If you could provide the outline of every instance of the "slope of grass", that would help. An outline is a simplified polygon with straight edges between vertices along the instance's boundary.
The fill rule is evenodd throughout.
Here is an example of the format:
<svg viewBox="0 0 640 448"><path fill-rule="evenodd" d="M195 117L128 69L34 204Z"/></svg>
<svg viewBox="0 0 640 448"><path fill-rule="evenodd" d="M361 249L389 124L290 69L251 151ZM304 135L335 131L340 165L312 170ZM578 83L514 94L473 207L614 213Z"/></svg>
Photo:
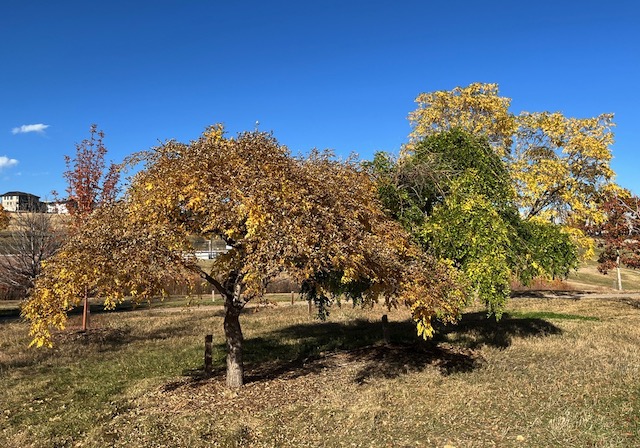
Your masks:
<svg viewBox="0 0 640 448"><path fill-rule="evenodd" d="M240 390L226 390L223 382L224 354L221 310L208 308L171 308L93 314L94 330L84 334L69 330L58 335L55 350L27 350L26 324L17 319L0 319L0 447L91 447L332 446L545 447L567 446L628 447L640 445L640 301L633 299L516 299L512 300L502 321L486 320L484 310L470 310L457 326L441 327L434 342L419 340L405 310L389 312L379 307L365 311L346 306L334 310L326 323L311 318L306 308L285 303L248 311L242 318L246 342L247 385ZM206 333L214 334L214 375L206 378L201 372L203 339ZM389 344L382 343L381 314L389 313Z"/></svg>
<svg viewBox="0 0 640 448"><path fill-rule="evenodd" d="M600 288L617 289L617 276L615 271L611 271L605 276L597 270L598 262L591 260L584 261L579 270L570 274L567 280L571 283L575 283L580 286L584 286ZM623 290L636 291L640 290L640 271L626 268L621 268L621 274Z"/></svg>

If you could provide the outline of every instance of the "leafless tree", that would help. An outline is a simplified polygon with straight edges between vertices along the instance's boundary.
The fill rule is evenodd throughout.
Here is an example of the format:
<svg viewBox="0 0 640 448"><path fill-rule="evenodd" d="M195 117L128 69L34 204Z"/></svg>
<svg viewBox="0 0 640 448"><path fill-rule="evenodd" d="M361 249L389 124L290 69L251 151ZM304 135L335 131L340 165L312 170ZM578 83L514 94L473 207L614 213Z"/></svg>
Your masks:
<svg viewBox="0 0 640 448"><path fill-rule="evenodd" d="M12 220L11 230L0 247L0 283L6 291L11 291L13 296L25 298L33 285L34 280L40 274L42 262L51 256L59 249L63 242L65 233L64 227L60 217L44 213L21 212L13 215Z"/></svg>

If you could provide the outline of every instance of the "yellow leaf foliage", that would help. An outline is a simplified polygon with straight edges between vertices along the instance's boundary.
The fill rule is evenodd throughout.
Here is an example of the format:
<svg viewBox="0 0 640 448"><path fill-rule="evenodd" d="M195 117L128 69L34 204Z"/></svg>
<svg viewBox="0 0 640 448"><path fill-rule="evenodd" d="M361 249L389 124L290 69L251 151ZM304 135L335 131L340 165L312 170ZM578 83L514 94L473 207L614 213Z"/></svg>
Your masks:
<svg viewBox="0 0 640 448"><path fill-rule="evenodd" d="M518 127L515 150L511 164L512 175L517 186L519 205L526 217L539 216L547 220L554 220L558 222L600 223L604 218L599 206L604 191L612 187L614 173L610 166L612 155L609 147L613 144L613 114L603 114L597 117L584 119L568 118L560 113L525 113L518 116Z"/></svg>
<svg viewBox="0 0 640 448"><path fill-rule="evenodd" d="M84 226L66 242L62 249L44 264L41 276L37 279L33 291L22 309L22 315L31 322L30 335L34 338L31 345L42 346L51 346L52 336L51 330L64 330L68 311L80 304L85 295L102 298L106 309L112 309L128 295L135 301L139 302L163 295L163 287L169 279L185 279L187 260L183 260L181 254L170 249L175 242L173 236L158 226L140 223L130 215L124 202L99 208L87 220Z"/></svg>
<svg viewBox="0 0 640 448"><path fill-rule="evenodd" d="M420 94L415 101L418 105L417 109L410 113L409 117L413 130L410 136L412 142L418 141L427 136L456 128L460 128L472 134L479 134L487 136L494 149L503 156L509 152L516 127L515 117L508 111L512 99L498 96L498 84L473 83L466 87L457 87L449 91L439 91ZM411 142L407 149L411 148Z"/></svg>
<svg viewBox="0 0 640 448"><path fill-rule="evenodd" d="M389 306L408 305L424 336L431 334L431 317L437 316L451 321L458 316L463 299L454 268L427 256L411 244L407 233L381 210L374 183L355 160L337 161L330 152L312 151L308 157L294 157L268 133L256 132L243 133L234 138L225 138L223 127L216 125L206 130L200 138L187 144L171 141L133 158L146 162L146 168L135 175L124 201L93 215L89 225L50 262L23 314L32 321L32 335L37 344L48 344L51 339L50 328L62 328L68 308L78 303L86 285L110 307L129 294L140 300L158 293L164 276L180 276L183 271L197 271L224 294L230 306L240 309L248 301L262 296L269 281L284 271L300 282L318 282L318 288L331 288L317 280L325 274L339 272L343 286L355 282L369 286L361 295L364 304L382 300ZM188 254L190 235L221 238L232 249L215 259L209 272L203 272Z"/></svg>
<svg viewBox="0 0 640 448"><path fill-rule="evenodd" d="M577 228L600 223L605 218L600 207L605 193L615 188L613 171L610 166L612 156L610 147L613 143L613 114L604 114L590 118L570 118L558 112L525 112L515 115L508 111L511 99L499 96L497 84L473 83L466 87L457 87L449 91L439 91L420 94L416 100L419 107L408 116L413 128L406 150L411 152L416 142L427 136L457 127L472 133L486 136L493 147L509 167L517 194L519 210L527 220L536 217ZM587 256L592 253L593 243L588 243L588 238L574 231L574 238Z"/></svg>

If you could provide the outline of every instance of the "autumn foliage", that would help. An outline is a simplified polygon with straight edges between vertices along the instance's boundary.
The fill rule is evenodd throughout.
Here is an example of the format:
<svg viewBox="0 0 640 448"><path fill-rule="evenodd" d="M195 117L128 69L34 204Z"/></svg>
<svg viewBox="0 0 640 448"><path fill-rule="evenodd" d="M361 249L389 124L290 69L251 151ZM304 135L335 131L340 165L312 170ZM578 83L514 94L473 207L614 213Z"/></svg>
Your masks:
<svg viewBox="0 0 640 448"><path fill-rule="evenodd" d="M473 83L466 87L457 87L449 91L439 91L419 94L415 101L419 107L408 115L413 127L410 137L409 149L425 137L458 128L471 134L486 137L493 147L498 155L503 156L509 153L516 128L516 119L509 111L511 99L498 96L498 84Z"/></svg>
<svg viewBox="0 0 640 448"><path fill-rule="evenodd" d="M453 322L458 316L465 299L456 270L428 255L412 244L406 232L381 210L373 182L354 160L338 161L330 153L314 151L306 158L295 158L269 134L258 132L243 133L228 139L220 126L212 126L198 139L188 144L171 141L133 157L147 165L135 177L122 202L91 215L85 227L47 267L24 314L31 320L34 343L39 345L51 343L51 328L63 328L68 308L77 304L76 294L84 284L90 284L95 294L111 305L127 294L139 299L157 296L167 275L181 275L181 270L195 271L221 294L225 302L225 332L228 350L227 381L230 386L242 385L242 333L239 321L240 312L249 301L261 298L270 280L285 272L302 284L309 299L324 305L343 294L358 303L369 304L380 300L389 306L405 305L409 307L421 335L432 335L432 318ZM223 239L231 249L216 259L209 271L196 263L188 239L193 234ZM94 255L86 254L91 247Z"/></svg>
<svg viewBox="0 0 640 448"><path fill-rule="evenodd" d="M421 139L437 133L455 128L486 138L508 167L516 194L516 204L525 219L535 219L564 224L586 259L593 256L593 241L581 231L586 224L602 223L605 217L600 206L606 193L616 189L613 181L614 173L610 166L612 156L610 147L613 142L613 114L605 113L593 118L579 118L567 117L558 112L522 112L515 114L509 111L511 99L499 96L497 84L473 83L466 87L457 87L451 90L420 94L417 98L418 108L408 116L413 126L410 143L404 150L410 154Z"/></svg>
<svg viewBox="0 0 640 448"><path fill-rule="evenodd" d="M104 134L94 123L90 129L90 137L77 144L75 157L65 156L66 170L63 175L68 184L67 191L67 207L76 224L82 224L95 208L113 201L116 197L119 178L119 167L112 163L107 169L105 159L107 150L104 144Z"/></svg>
<svg viewBox="0 0 640 448"><path fill-rule="evenodd" d="M67 319L67 312L80 305L87 294L102 298L106 309L112 309L128 295L138 302L163 296L163 286L169 278L183 278L182 264L176 261L183 261L179 252L171 252L166 249L170 244L165 245L172 236L159 234L139 227L139 223L127 220L127 211L123 203L114 203L95 210L87 219L84 226L72 235L59 252L55 256L43 263L43 271L36 283L30 298L22 309L22 313L31 323L32 346L52 346L51 329L64 329Z"/></svg>
<svg viewBox="0 0 640 448"><path fill-rule="evenodd" d="M431 337L434 319L455 322L470 298L480 298L498 317L510 292L509 285L514 276L525 282L537 276L562 277L577 265L579 247L587 257L594 246L584 231L589 226L603 223L609 213L600 207L607 192L616 191L611 168L612 114L582 120L548 112L511 114L510 99L499 96L497 84L476 84L418 96L418 108L409 115L414 129L399 158L381 154L365 166L354 159L338 160L330 152L312 151L305 157L295 157L270 134L256 131L226 137L222 126L212 126L190 143L171 141L131 156L127 163L144 165L117 204L115 200L119 169L113 165L105 171L103 134L93 125L90 138L78 145L75 159L67 158L68 191L78 230L58 254L48 261L22 314L30 320L34 345L51 345L52 329L65 327L67 311L78 305L83 293L102 298L108 308L130 296L136 302L163 296L167 280L187 281L195 273L224 297L224 327L227 349L227 385L235 387L243 383L243 337L239 316L248 302L262 299L269 283L284 273L301 285L301 293L324 313L334 302L346 299L365 306L381 301L389 307L407 306L421 336ZM228 250L206 266L198 262L191 244L193 237L223 240Z"/></svg>
<svg viewBox="0 0 640 448"><path fill-rule="evenodd" d="M399 221L428 254L451 262L466 279L469 286L468 296L484 303L489 312L499 317L511 292L510 283L515 278L526 284L536 276L563 277L578 263L577 252L568 235L561 227L536 218L524 219L518 211L514 186L508 167L496 153L485 136L471 134L457 127L425 137L423 140L414 142L412 150L396 160L380 152L369 165L377 181L379 194L389 214Z"/></svg>
<svg viewBox="0 0 640 448"><path fill-rule="evenodd" d="M619 194L613 194L609 195L603 205L602 209L607 218L603 224L597 227L596 233L601 243L602 250L598 257L599 265L598 269L605 274L609 271L624 266L636 269L640 268L640 198L622 190Z"/></svg>

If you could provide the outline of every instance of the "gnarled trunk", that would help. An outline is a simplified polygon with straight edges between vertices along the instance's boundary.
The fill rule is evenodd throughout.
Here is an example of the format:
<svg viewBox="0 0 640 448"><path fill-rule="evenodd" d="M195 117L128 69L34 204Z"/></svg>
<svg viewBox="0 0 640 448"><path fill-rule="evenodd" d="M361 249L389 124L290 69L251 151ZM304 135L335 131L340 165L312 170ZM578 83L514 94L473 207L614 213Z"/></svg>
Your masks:
<svg viewBox="0 0 640 448"><path fill-rule="evenodd" d="M224 329L227 348L227 362L226 383L228 387L237 388L243 385L244 376L242 352L243 350L243 337L239 320L241 309L234 305L233 300L227 299L225 305Z"/></svg>
<svg viewBox="0 0 640 448"><path fill-rule="evenodd" d="M223 296L225 303L224 331L227 349L227 362L226 383L228 387L235 388L241 387L244 382L243 353L243 337L239 319L240 314L245 304L240 298L242 290L240 279L236 272L232 272L223 284L202 270L197 270L200 276L214 286L215 289Z"/></svg>

